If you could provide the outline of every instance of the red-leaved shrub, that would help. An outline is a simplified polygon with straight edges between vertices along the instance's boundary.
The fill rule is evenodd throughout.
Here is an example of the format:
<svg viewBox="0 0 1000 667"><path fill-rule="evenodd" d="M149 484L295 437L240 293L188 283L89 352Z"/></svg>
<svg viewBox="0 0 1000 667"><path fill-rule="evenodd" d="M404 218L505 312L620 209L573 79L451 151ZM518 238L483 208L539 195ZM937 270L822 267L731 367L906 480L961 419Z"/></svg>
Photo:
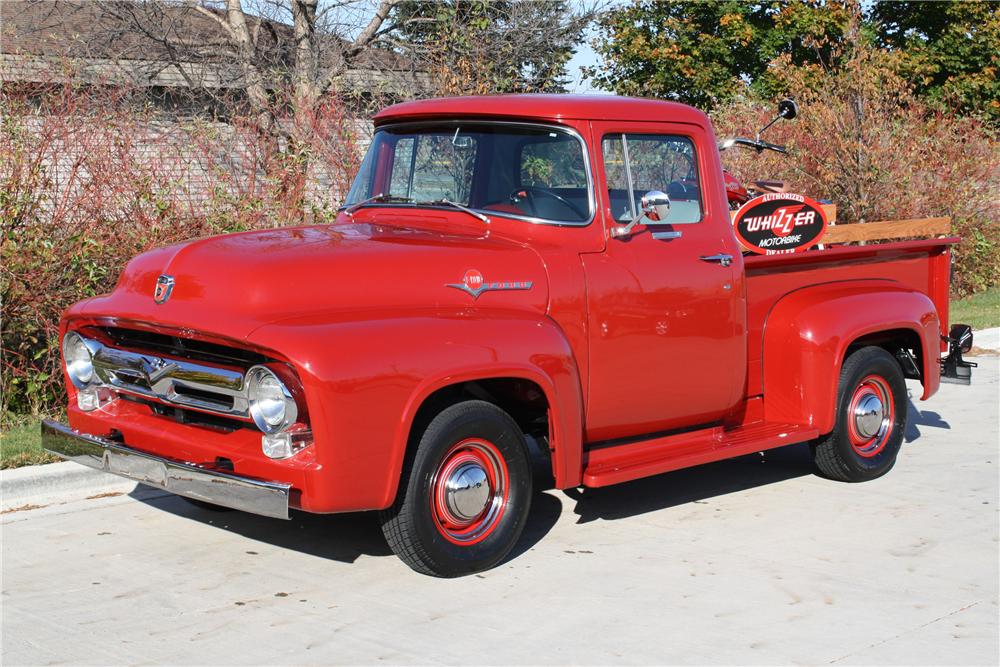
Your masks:
<svg viewBox="0 0 1000 667"><path fill-rule="evenodd" d="M723 164L741 180L780 179L788 182L793 190L817 199L831 199L838 207L838 224L948 216L952 218L954 232L964 240L954 251L955 270L952 290L959 296L974 293L998 284L1000 273L1000 155L994 130L973 118L949 116L930 110L912 95L908 84L893 73L884 52L861 46L832 73L818 68L796 67L779 59L772 67L783 74L786 90L799 102L800 112L795 120L778 122L764 136L769 141L789 146L788 156L733 149L723 153ZM750 135L774 116L774 104L742 99L714 113L713 121L720 136Z"/></svg>
<svg viewBox="0 0 1000 667"><path fill-rule="evenodd" d="M144 97L119 87L74 87L70 82L38 88L4 88L0 93L0 292L2 296L2 367L0 371L0 408L3 414L48 412L62 403L57 330L60 313L74 301L111 290L123 265L136 254L156 246L214 233L330 220L359 162L358 134L364 127L347 115L334 97L295 117L308 125L297 142L284 133L262 130L252 117L234 114L224 122L175 117L143 102Z"/></svg>

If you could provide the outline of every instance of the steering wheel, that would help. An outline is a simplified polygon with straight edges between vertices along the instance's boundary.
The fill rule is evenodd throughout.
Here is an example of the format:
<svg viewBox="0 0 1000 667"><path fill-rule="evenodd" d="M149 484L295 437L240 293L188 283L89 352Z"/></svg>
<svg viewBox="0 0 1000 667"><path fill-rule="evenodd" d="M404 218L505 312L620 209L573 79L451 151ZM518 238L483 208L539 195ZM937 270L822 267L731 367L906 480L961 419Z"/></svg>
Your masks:
<svg viewBox="0 0 1000 667"><path fill-rule="evenodd" d="M510 200L515 204L524 199L530 206L532 215L537 215L537 209L535 205L534 198L536 194L544 195L554 199L569 209L578 216L581 221L587 218L586 213L580 210L579 207L565 198L547 189L533 186L523 186L513 191L510 195Z"/></svg>

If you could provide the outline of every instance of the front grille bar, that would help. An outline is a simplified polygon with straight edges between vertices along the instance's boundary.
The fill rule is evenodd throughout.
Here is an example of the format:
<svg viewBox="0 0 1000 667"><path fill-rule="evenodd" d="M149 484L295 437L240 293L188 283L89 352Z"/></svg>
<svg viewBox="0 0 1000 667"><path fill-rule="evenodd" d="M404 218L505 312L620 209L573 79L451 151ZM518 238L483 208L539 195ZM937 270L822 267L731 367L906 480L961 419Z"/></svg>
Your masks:
<svg viewBox="0 0 1000 667"><path fill-rule="evenodd" d="M249 421L249 404L243 370L202 364L111 347L93 339L85 338L85 343L92 355L95 374L102 385L117 391L156 400L173 405L200 410Z"/></svg>

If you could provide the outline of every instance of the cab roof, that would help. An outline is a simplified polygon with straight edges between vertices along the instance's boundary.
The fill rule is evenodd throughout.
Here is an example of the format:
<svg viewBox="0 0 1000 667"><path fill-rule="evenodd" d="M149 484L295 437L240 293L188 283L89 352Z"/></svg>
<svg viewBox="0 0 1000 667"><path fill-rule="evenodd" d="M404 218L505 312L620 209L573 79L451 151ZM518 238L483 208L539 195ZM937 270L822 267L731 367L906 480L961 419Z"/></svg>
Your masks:
<svg viewBox="0 0 1000 667"><path fill-rule="evenodd" d="M707 125L707 118L703 112L684 104L657 100L605 95L533 94L438 98L406 102L385 108L373 117L376 125L403 120L463 117L477 117L560 120L672 121Z"/></svg>

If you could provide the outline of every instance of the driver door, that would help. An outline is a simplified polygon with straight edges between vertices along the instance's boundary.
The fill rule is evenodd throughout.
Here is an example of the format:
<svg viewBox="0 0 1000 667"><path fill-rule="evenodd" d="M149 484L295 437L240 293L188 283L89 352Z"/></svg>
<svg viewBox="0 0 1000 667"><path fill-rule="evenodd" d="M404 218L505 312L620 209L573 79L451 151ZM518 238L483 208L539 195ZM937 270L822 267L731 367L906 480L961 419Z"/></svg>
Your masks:
<svg viewBox="0 0 1000 667"><path fill-rule="evenodd" d="M729 228L729 215L714 164L703 151L715 149L707 129L679 124L594 123L595 146L600 146L597 185L608 238L604 253L583 256L587 280L588 319L590 336L590 369L586 436L589 442L631 437L715 424L742 399L746 370L741 252ZM611 229L628 223L639 210L641 196L651 189L668 193L672 206L664 225L637 227L630 236L611 237ZM704 259L729 254L732 263Z"/></svg>

